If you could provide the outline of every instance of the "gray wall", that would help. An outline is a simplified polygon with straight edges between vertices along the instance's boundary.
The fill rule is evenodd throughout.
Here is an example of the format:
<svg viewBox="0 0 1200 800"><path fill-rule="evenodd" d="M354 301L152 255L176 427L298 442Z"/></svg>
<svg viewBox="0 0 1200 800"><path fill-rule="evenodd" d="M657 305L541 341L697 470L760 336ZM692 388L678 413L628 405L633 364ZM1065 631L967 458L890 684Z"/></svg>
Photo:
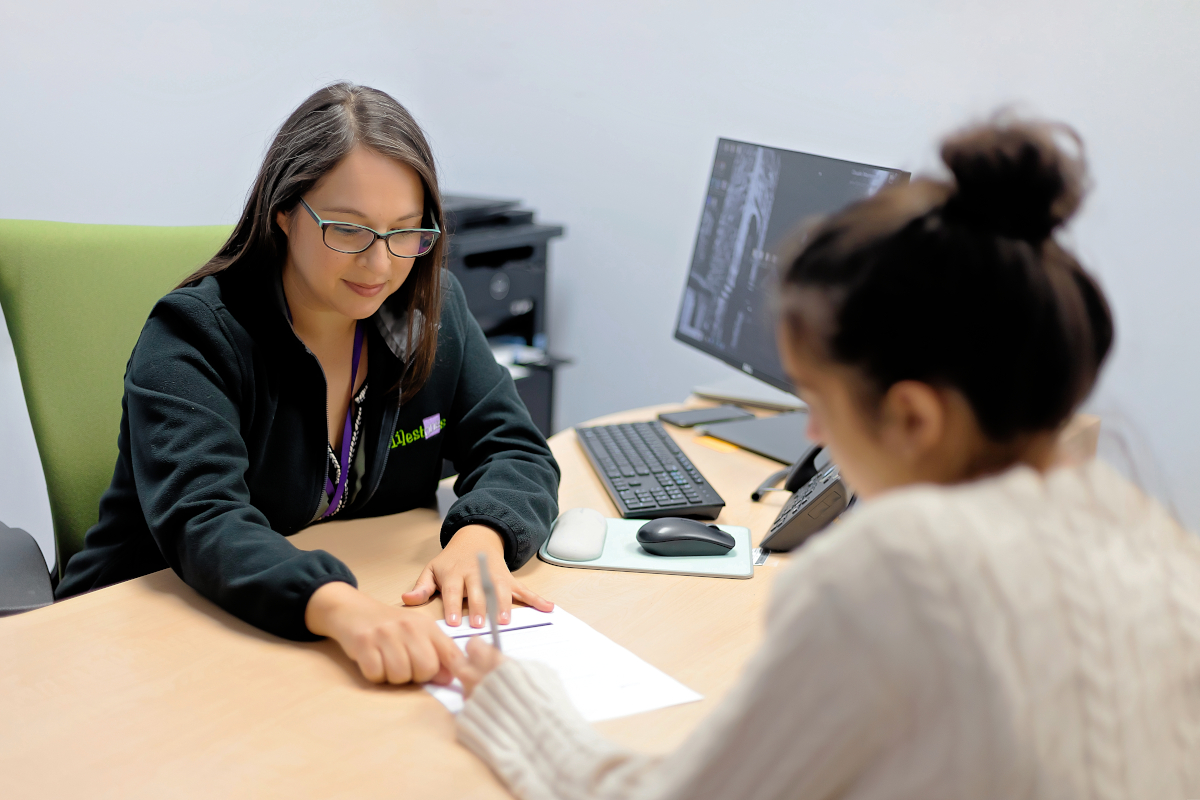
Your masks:
<svg viewBox="0 0 1200 800"><path fill-rule="evenodd" d="M1088 141L1096 188L1069 236L1111 293L1119 326L1119 346L1092 405L1122 424L1151 489L1172 498L1190 526L1200 525L1200 498L1191 488L1200 477L1200 417L1194 412L1200 351L1194 186L1200 185L1200 86L1193 49L1200 34L1200 7L1186 2L1117 3L1110 0L935 2L611 2L586 4L531 0L439 3L289 2L86 3L50 1L0 11L0 87L6 100L0 133L0 217L143 224L197 224L233 221L271 132L298 101L322 83L342 77L383 87L408 104L430 133L449 188L520 197L569 231L553 248L551 345L578 363L563 373L557 419L562 427L608 411L683 398L692 385L728 374L726 367L670 339L716 137L728 137L919 171L935 167L938 136L1003 104L1070 121Z"/></svg>

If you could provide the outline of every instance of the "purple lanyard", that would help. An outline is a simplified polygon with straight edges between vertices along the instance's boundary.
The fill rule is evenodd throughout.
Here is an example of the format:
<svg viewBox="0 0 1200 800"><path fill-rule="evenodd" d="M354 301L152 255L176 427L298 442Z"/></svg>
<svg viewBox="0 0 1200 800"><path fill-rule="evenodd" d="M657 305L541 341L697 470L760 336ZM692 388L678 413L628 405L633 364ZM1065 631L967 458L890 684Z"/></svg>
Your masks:
<svg viewBox="0 0 1200 800"><path fill-rule="evenodd" d="M357 373L364 337L365 328L361 319L356 325L352 363L352 373L350 385L351 397L346 416L341 446L340 464L341 468L338 482L336 487L327 475L326 486L326 493L332 493L329 505L322 518L328 517L336 511L344 493L348 478L353 421L353 396Z"/></svg>

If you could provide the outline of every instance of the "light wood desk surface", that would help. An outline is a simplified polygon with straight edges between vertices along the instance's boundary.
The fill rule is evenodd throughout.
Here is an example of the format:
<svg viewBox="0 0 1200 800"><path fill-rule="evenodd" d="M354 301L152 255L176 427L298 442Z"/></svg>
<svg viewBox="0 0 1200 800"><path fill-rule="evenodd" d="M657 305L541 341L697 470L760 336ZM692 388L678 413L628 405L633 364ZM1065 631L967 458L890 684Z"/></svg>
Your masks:
<svg viewBox="0 0 1200 800"><path fill-rule="evenodd" d="M167 570L0 621L0 794L7 798L362 797L492 798L508 796L488 770L455 741L452 715L419 688L369 685L334 642L294 643L263 633L215 607ZM622 744L662 752L678 744L731 686L760 639L762 608L783 557L774 555L749 581L557 568L535 558L516 574L529 586L705 696L704 701L598 724L599 731ZM364 592L396 605L438 549L439 519L433 510L416 510L389 517L321 525L291 537L301 549L326 549L353 569ZM781 465L743 451L721 453L696 440L696 434L668 427L682 448L728 504L718 521L749 526L756 544L774 519L786 496L774 492L757 504L748 499L756 484ZM588 506L614 517L616 512L569 429L551 438L561 470L560 509ZM673 404L603 417L601 423L650 419ZM422 611L440 617L437 598Z"/></svg>

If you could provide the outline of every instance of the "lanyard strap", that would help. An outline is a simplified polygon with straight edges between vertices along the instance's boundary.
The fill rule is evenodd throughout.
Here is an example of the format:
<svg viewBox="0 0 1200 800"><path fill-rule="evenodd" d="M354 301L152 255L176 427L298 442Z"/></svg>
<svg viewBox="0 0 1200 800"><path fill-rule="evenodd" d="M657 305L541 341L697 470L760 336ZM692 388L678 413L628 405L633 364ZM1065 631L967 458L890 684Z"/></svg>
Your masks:
<svg viewBox="0 0 1200 800"><path fill-rule="evenodd" d="M356 325L352 363L352 372L350 384L351 397L346 416L341 444L339 481L336 486L327 477L326 484L326 493L333 493L328 506L322 518L328 517L336 511L340 503L347 484L349 469L349 462L353 424L353 395L357 372L363 344L365 328L361 319Z"/></svg>

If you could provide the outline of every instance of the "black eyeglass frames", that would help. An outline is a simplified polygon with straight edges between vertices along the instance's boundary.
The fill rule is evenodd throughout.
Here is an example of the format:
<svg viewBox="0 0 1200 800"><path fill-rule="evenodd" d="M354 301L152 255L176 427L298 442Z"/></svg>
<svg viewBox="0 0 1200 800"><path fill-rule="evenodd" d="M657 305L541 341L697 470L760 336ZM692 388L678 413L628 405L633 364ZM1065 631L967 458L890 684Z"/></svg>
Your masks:
<svg viewBox="0 0 1200 800"><path fill-rule="evenodd" d="M415 258L425 255L431 250L441 233L435 222L432 229L421 228L399 229L383 232L358 224L321 219L302 197L300 203L322 229L323 241L325 245L336 252L354 254L363 252L373 245L377 239L383 239L390 254L402 258Z"/></svg>

